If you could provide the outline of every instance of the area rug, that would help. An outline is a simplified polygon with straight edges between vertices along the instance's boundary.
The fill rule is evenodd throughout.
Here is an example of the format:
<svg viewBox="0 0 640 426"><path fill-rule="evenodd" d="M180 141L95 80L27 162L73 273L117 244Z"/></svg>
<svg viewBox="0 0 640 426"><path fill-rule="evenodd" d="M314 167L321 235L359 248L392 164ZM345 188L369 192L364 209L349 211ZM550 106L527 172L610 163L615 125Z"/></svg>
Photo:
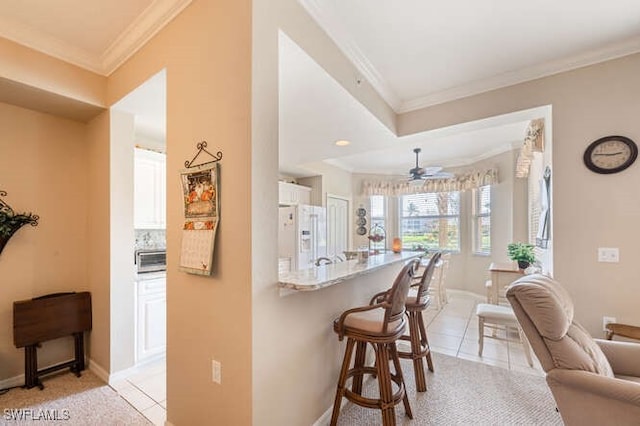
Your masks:
<svg viewBox="0 0 640 426"><path fill-rule="evenodd" d="M65 373L43 378L44 390L15 388L0 396L0 425L62 425L147 425L151 424L147 419L124 400L110 387L89 371L85 370L80 378L70 373Z"/></svg>
<svg viewBox="0 0 640 426"><path fill-rule="evenodd" d="M434 353L434 373L427 372L427 392L416 393L412 362L408 360L401 360L411 407L414 415L414 420L410 420L405 414L402 403L396 406L396 422L400 425L563 425L562 420L556 409L556 405L543 377L514 372L501 368ZM364 408L350 403L343 408L338 425L381 425L381 415L379 410ZM366 396L377 397L378 388L376 380L369 380L364 391Z"/></svg>

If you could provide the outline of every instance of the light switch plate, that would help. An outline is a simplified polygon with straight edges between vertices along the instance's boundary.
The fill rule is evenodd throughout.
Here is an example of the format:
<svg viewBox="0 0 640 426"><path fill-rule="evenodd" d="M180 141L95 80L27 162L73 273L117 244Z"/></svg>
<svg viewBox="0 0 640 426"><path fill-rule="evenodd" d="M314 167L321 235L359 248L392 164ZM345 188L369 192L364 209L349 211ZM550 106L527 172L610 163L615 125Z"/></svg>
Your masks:
<svg viewBox="0 0 640 426"><path fill-rule="evenodd" d="M220 361L212 360L212 381L215 383L221 384L221 365Z"/></svg>
<svg viewBox="0 0 640 426"><path fill-rule="evenodd" d="M607 248L599 247L598 250L598 262L619 263L619 248Z"/></svg>

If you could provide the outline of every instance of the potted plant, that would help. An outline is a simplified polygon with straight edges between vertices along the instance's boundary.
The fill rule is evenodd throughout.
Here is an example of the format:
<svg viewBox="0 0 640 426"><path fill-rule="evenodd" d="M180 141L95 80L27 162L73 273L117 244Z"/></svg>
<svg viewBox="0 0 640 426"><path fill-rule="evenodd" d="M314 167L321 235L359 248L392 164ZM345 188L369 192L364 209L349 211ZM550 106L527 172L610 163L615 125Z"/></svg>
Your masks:
<svg viewBox="0 0 640 426"><path fill-rule="evenodd" d="M15 213L14 210L1 199L0 200L0 253L8 241L14 233L24 225L29 224L33 226L37 226L39 217L31 213ZM7 195L6 191L0 191L0 197L3 197Z"/></svg>
<svg viewBox="0 0 640 426"><path fill-rule="evenodd" d="M531 265L535 260L534 246L531 244L518 242L508 244L508 255L511 260L518 262L518 267L521 269L525 269Z"/></svg>

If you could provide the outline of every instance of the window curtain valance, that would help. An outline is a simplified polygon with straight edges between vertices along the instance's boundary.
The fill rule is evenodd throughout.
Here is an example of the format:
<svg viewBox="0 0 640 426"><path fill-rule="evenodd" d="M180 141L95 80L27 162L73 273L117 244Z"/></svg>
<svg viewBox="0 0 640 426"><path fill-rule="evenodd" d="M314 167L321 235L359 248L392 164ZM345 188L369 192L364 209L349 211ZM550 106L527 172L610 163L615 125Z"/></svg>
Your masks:
<svg viewBox="0 0 640 426"><path fill-rule="evenodd" d="M498 171L494 168L485 170L469 172L464 174L458 175L452 178L440 179L429 179L421 181L406 181L402 182L394 181L364 181L362 187L362 192L364 196L378 195L389 196L397 196L418 193L431 193L461 191L467 190L498 183Z"/></svg>
<svg viewBox="0 0 640 426"><path fill-rule="evenodd" d="M533 158L533 152L543 152L544 148L544 141L543 137L544 133L544 119L535 119L530 122L527 128L523 146L517 160L516 167L516 177L521 178L525 178L529 176L530 165Z"/></svg>

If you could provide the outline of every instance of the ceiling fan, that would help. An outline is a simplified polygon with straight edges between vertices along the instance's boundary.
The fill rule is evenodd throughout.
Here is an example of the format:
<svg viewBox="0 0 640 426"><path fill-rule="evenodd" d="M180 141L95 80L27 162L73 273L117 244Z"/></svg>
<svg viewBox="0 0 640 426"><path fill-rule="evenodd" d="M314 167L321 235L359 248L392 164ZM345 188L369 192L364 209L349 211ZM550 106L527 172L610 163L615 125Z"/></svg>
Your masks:
<svg viewBox="0 0 640 426"><path fill-rule="evenodd" d="M452 173L446 172L441 172L442 168L438 166L428 167L420 167L418 157L421 150L420 148L416 148L412 150L416 156L416 162L415 167L409 170L409 180L412 181L428 179L443 179L450 178L454 176Z"/></svg>

